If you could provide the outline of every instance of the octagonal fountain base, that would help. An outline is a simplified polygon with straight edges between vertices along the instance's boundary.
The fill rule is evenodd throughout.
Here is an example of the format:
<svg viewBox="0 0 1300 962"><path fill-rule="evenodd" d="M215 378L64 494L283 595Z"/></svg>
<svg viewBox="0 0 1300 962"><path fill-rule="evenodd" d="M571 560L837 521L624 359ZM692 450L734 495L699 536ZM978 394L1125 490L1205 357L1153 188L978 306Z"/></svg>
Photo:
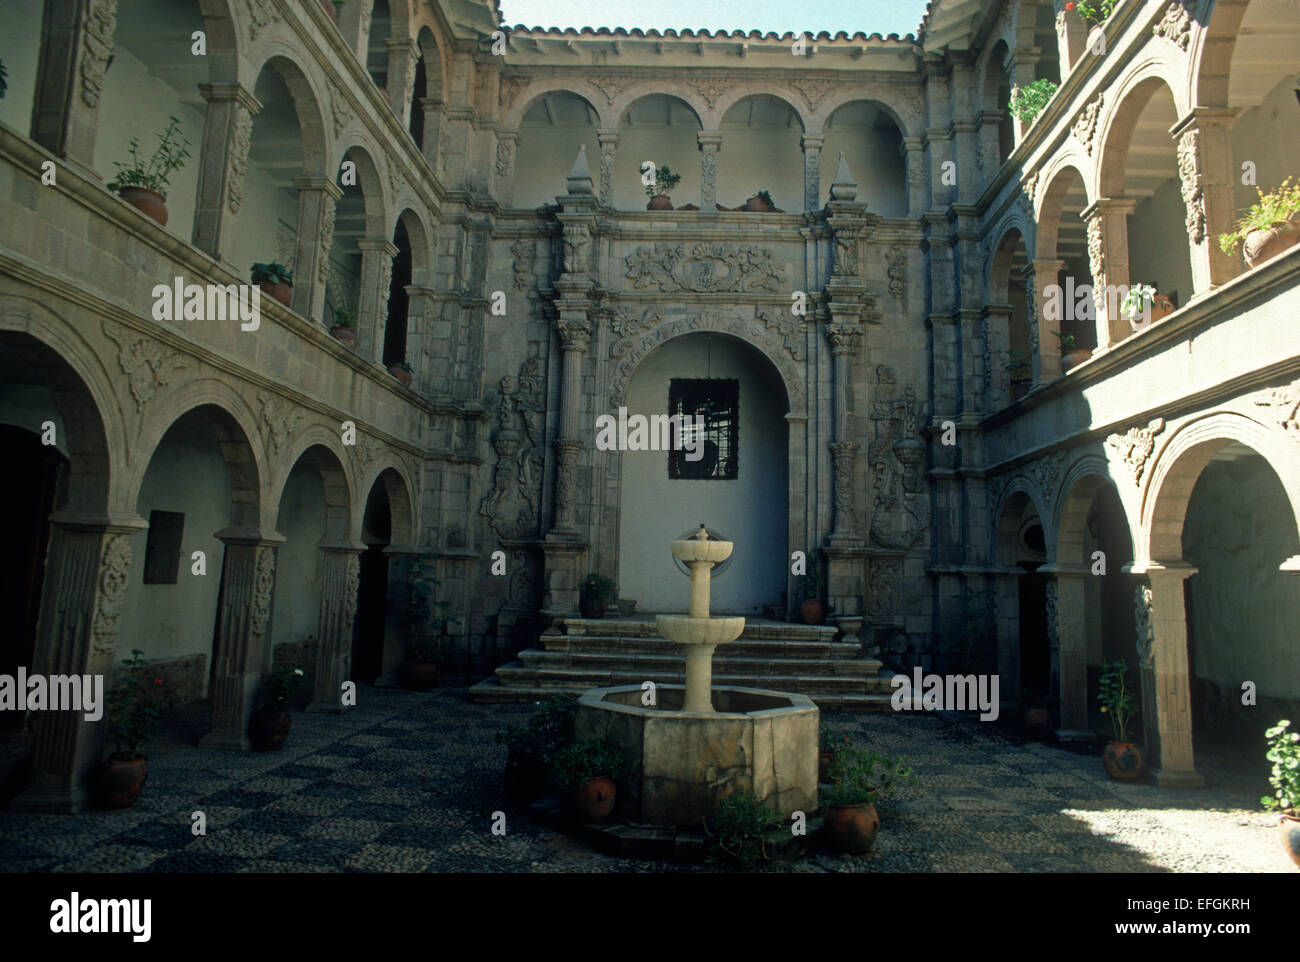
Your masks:
<svg viewBox="0 0 1300 962"><path fill-rule="evenodd" d="M734 793L751 793L785 819L797 811L810 813L817 808L819 710L809 697L797 694L738 687L712 688L713 712L683 712L684 685L656 685L656 706L642 705L643 688L633 685L588 690L578 701L574 732L579 740L596 739L621 747L630 769L618 785L618 812L630 821L661 826L698 826L722 798Z"/></svg>

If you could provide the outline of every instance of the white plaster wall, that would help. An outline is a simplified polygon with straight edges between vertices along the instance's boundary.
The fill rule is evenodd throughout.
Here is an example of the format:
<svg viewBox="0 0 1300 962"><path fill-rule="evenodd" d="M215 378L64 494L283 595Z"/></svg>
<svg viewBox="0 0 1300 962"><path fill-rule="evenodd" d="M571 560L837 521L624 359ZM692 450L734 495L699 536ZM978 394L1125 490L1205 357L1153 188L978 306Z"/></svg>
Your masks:
<svg viewBox="0 0 1300 962"><path fill-rule="evenodd" d="M152 510L182 512L185 516L177 584L143 584L147 530L131 535L132 560L123 609L118 628L118 658L125 657L133 647L143 650L147 659L168 659L197 653L210 657L222 568L224 544L213 535L230 524L230 491L226 463L206 426L187 418L167 433L152 457L138 496L137 511L146 522ZM206 553L206 576L192 575L191 554L198 549ZM206 689L206 675L200 684Z"/></svg>
<svg viewBox="0 0 1300 962"><path fill-rule="evenodd" d="M1296 160L1300 155L1300 127L1295 122L1296 103L1294 90L1297 85L1294 75L1287 75L1275 86L1258 106L1243 110L1232 126L1233 157L1236 169L1234 178L1235 190L1234 204L1238 216L1258 200L1257 188L1267 191L1274 189L1284 178L1300 175ZM1243 184L1241 165L1247 160L1255 164L1256 186Z"/></svg>
<svg viewBox="0 0 1300 962"><path fill-rule="evenodd" d="M133 136L138 138L140 158L147 159L157 147L160 135L173 115L180 120L180 130L189 141L191 154L184 166L170 175L167 193L168 231L188 242L192 237L204 119L202 112L180 103L174 89L151 75L147 67L120 44L114 48L114 59L105 76L94 155L94 166L107 182L112 181L118 172L113 161L127 163L130 158L128 144Z"/></svg>
<svg viewBox="0 0 1300 962"><path fill-rule="evenodd" d="M1127 218L1130 256L1130 284L1139 282L1154 285L1159 293L1176 295L1176 304L1181 307L1186 305L1194 293L1185 221L1186 209L1182 199L1178 177L1173 177L1163 183L1152 196L1140 202Z"/></svg>
<svg viewBox="0 0 1300 962"><path fill-rule="evenodd" d="M6 0L0 7L0 59L6 68L8 88L4 98L0 100L0 121L26 137L30 132L40 46L40 36L44 5L43 0Z"/></svg>
<svg viewBox="0 0 1300 962"><path fill-rule="evenodd" d="M770 190L776 207L789 212L803 211L803 159L800 144L801 132L797 126L791 129L755 129L741 126L733 127L723 126L723 141L719 152L716 193L718 203L731 208L740 206L760 189ZM690 202L698 203L698 198L691 198Z"/></svg>
<svg viewBox="0 0 1300 962"><path fill-rule="evenodd" d="M820 192L819 203L824 204L827 200L838 162L839 153L843 151L852 177L859 187L856 202L866 202L868 212L887 217L906 217L908 208L905 159L900 155L901 137L896 130L874 130L869 132L852 128L836 129L827 129L821 157Z"/></svg>
<svg viewBox="0 0 1300 962"><path fill-rule="evenodd" d="M670 194L675 208L687 204L699 205L701 200L701 153L698 146L698 128L682 127L622 128L615 158L612 195L615 208L630 210L644 210L649 199L641 181L640 166L643 161L652 161L657 169L665 164L683 178ZM738 206L726 203L721 193L717 199L726 206ZM593 177L598 176L598 164L593 167Z"/></svg>
<svg viewBox="0 0 1300 962"><path fill-rule="evenodd" d="M282 244L296 236L297 210L296 194L292 191L279 189L270 175L250 158L244 181L244 200L223 240L223 256L247 283L251 279L250 268L253 263L277 261L293 267L292 248L285 250Z"/></svg>
<svg viewBox="0 0 1300 962"><path fill-rule="evenodd" d="M703 522L735 543L732 564L712 581L712 612L755 615L763 604L779 602L785 583L787 508L787 405L783 385L766 360L735 339L713 334L711 367L707 364L705 336L691 335L669 342L643 361L628 388L628 414L667 414L670 378L738 378L740 413L738 479L731 481L669 480L667 452L598 452L597 456L623 458L620 521L620 569L617 575L620 597L638 600L638 611L686 611L689 603L688 580L673 563L668 542Z"/></svg>
<svg viewBox="0 0 1300 962"><path fill-rule="evenodd" d="M301 461L288 478L281 500L276 530L288 539L277 549L277 570L270 649L283 642L301 642L318 631L321 578L321 555L318 547L325 534L325 502L323 485L317 470Z"/></svg>
<svg viewBox="0 0 1300 962"><path fill-rule="evenodd" d="M557 195L566 194L566 178L572 169L580 147L585 145L587 159L595 190L599 191L599 167L600 151L595 127L560 127L554 128L526 126L521 128L516 158L513 206L530 209L545 204L553 204Z"/></svg>

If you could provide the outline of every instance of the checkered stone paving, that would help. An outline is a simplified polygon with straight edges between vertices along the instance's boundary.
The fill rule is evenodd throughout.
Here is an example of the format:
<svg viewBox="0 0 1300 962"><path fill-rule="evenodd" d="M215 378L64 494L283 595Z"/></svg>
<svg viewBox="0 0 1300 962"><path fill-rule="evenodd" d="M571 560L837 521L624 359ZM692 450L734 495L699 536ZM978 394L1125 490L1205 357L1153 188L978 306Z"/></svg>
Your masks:
<svg viewBox="0 0 1300 962"><path fill-rule="evenodd" d="M0 811L0 871L13 872L611 872L714 872L721 867L608 857L559 832L540 827L504 801L501 782L504 753L493 734L530 713L531 707L470 704L463 689L445 688L426 694L362 688L359 708L343 715L295 713L290 739L277 753L239 753L195 747L193 737L161 739L151 748L149 783L131 809L48 816ZM1287 871L1290 864L1277 841L1274 818L1254 806L1262 788L1244 779L1214 778L1206 790L1161 789L1148 784L1122 785L1108 781L1097 757L1021 740L998 727L934 714L824 714L823 723L851 732L871 749L903 757L921 780L881 806L882 828L872 852L859 857L814 855L771 863L763 870L781 872L1042 872ZM507 834L495 837L490 830L495 811L506 811ZM190 816L200 810L206 815L207 835L193 836Z"/></svg>

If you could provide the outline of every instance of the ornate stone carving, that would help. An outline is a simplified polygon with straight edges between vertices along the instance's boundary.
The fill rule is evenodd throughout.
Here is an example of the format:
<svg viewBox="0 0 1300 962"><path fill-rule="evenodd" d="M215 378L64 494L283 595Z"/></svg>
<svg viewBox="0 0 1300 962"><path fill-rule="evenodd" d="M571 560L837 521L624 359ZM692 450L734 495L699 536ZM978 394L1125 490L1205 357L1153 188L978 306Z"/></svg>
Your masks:
<svg viewBox="0 0 1300 962"><path fill-rule="evenodd" d="M344 129L352 122L354 115L351 103L338 85L331 79L330 84L330 101L333 130L335 138L341 137Z"/></svg>
<svg viewBox="0 0 1300 962"><path fill-rule="evenodd" d="M372 19L374 3L361 3L360 7L359 28L359 36L363 38L368 38Z"/></svg>
<svg viewBox="0 0 1300 962"><path fill-rule="evenodd" d="M330 256L336 216L337 201L327 194L322 199L322 215L320 231L321 254L318 259L318 274L320 282L327 282L331 265Z"/></svg>
<svg viewBox="0 0 1300 962"><path fill-rule="evenodd" d="M498 177L507 178L513 168L514 160L514 142L508 138L497 141L496 150L495 170Z"/></svg>
<svg viewBox="0 0 1300 962"><path fill-rule="evenodd" d="M1086 223L1088 261L1094 285L1102 284L1105 276L1106 266L1103 237L1102 216L1100 212L1094 212L1093 216Z"/></svg>
<svg viewBox="0 0 1300 962"><path fill-rule="evenodd" d="M267 25L281 19L274 0L246 0L249 11L249 38L255 40L259 31ZM363 4L363 8L368 8L371 4ZM364 30L362 36L366 35Z"/></svg>
<svg viewBox="0 0 1300 962"><path fill-rule="evenodd" d="M116 647L117 622L123 608L131 558L130 540L128 535L119 533L111 536L106 540L100 564L98 581L99 587L91 632L93 651L99 655L112 655Z"/></svg>
<svg viewBox="0 0 1300 962"><path fill-rule="evenodd" d="M131 339L127 330L118 328L113 322L103 321L102 329L106 336L118 345L118 365L127 378L129 389L139 412L154 397L159 387L167 385L173 371L188 366L183 356L155 341L145 338Z"/></svg>
<svg viewBox="0 0 1300 962"><path fill-rule="evenodd" d="M612 104L617 96L624 90L635 83L634 78L618 75L604 75L600 76L589 77L588 81L605 96L607 103Z"/></svg>
<svg viewBox="0 0 1300 962"><path fill-rule="evenodd" d="M531 286L532 274L532 266L535 255L535 241L526 241L521 238L512 245L511 252L513 258L512 269L514 276L514 289L519 290L526 290Z"/></svg>
<svg viewBox="0 0 1300 962"><path fill-rule="evenodd" d="M919 150L907 150L908 183L911 190L920 191L925 187L926 177L923 152Z"/></svg>
<svg viewBox="0 0 1300 962"><path fill-rule="evenodd" d="M1100 94L1084 107L1076 118L1071 129L1073 135L1084 148L1085 152L1090 156L1093 149L1097 123L1104 100L1104 96Z"/></svg>
<svg viewBox="0 0 1300 962"><path fill-rule="evenodd" d="M234 108L234 117L227 183L228 207L231 213L238 213L243 199L242 188L247 165L248 153L250 149L253 120L248 110L241 104L235 103Z"/></svg>
<svg viewBox="0 0 1300 962"><path fill-rule="evenodd" d="M1066 454L1063 450L1040 458L1029 464L1026 469L1026 474L1041 493L1046 503L1051 503L1056 489L1058 478L1066 460Z"/></svg>
<svg viewBox="0 0 1300 962"><path fill-rule="evenodd" d="M821 146L804 146L804 181L805 187L804 210L817 210L820 194L820 164Z"/></svg>
<svg viewBox="0 0 1300 962"><path fill-rule="evenodd" d="M570 225L565 228L562 240L563 246L565 271L570 274L585 274L588 269L588 259L587 252L589 244L589 236L584 229Z"/></svg>
<svg viewBox="0 0 1300 962"><path fill-rule="evenodd" d="M599 198L602 203L608 204L612 202L612 180L617 144L616 140L601 138L600 143L599 180Z"/></svg>
<svg viewBox="0 0 1300 962"><path fill-rule="evenodd" d="M381 300L381 307L387 302L391 286L391 276L393 260L393 256L384 251L377 251L376 254L379 259L378 290Z"/></svg>
<svg viewBox="0 0 1300 962"><path fill-rule="evenodd" d="M693 77L687 80L687 84L698 92L706 101L709 108L713 108L719 97L732 87L731 83L723 79L711 77Z"/></svg>
<svg viewBox="0 0 1300 962"><path fill-rule="evenodd" d="M902 572L902 560L893 558L871 558L868 564L868 585L866 615L869 620L879 621L891 618L898 609L897 594Z"/></svg>
<svg viewBox="0 0 1300 962"><path fill-rule="evenodd" d="M86 11L86 15L80 63L81 83L81 96L84 103L91 108L97 107L101 97L104 78L112 51L116 22L117 0L91 0Z"/></svg>
<svg viewBox="0 0 1300 962"><path fill-rule="evenodd" d="M526 551L519 550L511 553L510 568L511 572L507 592L507 603L524 607L533 607L538 603L537 577L534 562Z"/></svg>
<svg viewBox="0 0 1300 962"><path fill-rule="evenodd" d="M1156 436L1164 429L1165 423L1163 418L1155 418L1148 423L1146 427L1133 427L1123 434L1112 434L1106 440L1105 445L1109 449L1126 464L1132 475L1135 483L1140 485L1147 463L1154 449Z"/></svg>
<svg viewBox="0 0 1300 962"><path fill-rule="evenodd" d="M897 299L903 299L906 293L906 280L907 250L901 246L896 245L889 248L887 274L889 278L888 288L890 295Z"/></svg>
<svg viewBox="0 0 1300 962"><path fill-rule="evenodd" d="M359 583L359 555L355 553L349 553L346 564L345 583L343 602L343 625L345 629L350 628L354 622L358 599Z"/></svg>
<svg viewBox="0 0 1300 962"><path fill-rule="evenodd" d="M1180 179L1181 195L1185 205L1185 222L1188 236L1191 241L1198 244L1204 239L1206 219L1201 176L1199 169L1199 131L1193 127L1184 131L1179 139L1177 147L1178 168Z"/></svg>
<svg viewBox="0 0 1300 962"><path fill-rule="evenodd" d="M480 503L479 510L498 537L512 539L536 536L539 518L537 507L544 461L541 437L545 406L544 376L540 358L531 357L522 364L517 377L508 375L501 379L495 402L498 427L492 442L497 456L493 487Z"/></svg>
<svg viewBox="0 0 1300 962"><path fill-rule="evenodd" d="M386 446L383 442L376 438L364 433L358 433L352 446L363 469L367 471L371 463L375 461L384 450Z"/></svg>
<svg viewBox="0 0 1300 962"><path fill-rule="evenodd" d="M845 354L855 357L862 334L862 329L857 323L833 323L826 328L827 337L831 344L833 356Z"/></svg>
<svg viewBox="0 0 1300 962"><path fill-rule="evenodd" d="M1036 169L1021 185L1021 190L1027 212L1032 216L1034 211L1034 207L1039 178L1039 173Z"/></svg>
<svg viewBox="0 0 1300 962"><path fill-rule="evenodd" d="M660 311L654 308L647 308L639 318L631 318L619 307L610 314L610 328L618 338L627 338L655 325L661 323L663 319ZM611 345L611 356L617 356L616 350L617 344ZM629 346L625 342L624 347Z"/></svg>
<svg viewBox="0 0 1300 962"><path fill-rule="evenodd" d="M577 478L578 456L583 447L582 441L560 439L555 442L557 461L556 488L556 514L561 517L571 517L577 506L578 498L577 492L578 486Z"/></svg>
<svg viewBox="0 0 1300 962"><path fill-rule="evenodd" d="M275 578L275 548L267 546L262 546L257 549L249 626L248 630L250 639L255 645L259 645L265 636L271 612L271 603Z"/></svg>
<svg viewBox="0 0 1300 962"><path fill-rule="evenodd" d="M857 275L858 269L858 236L855 230L842 228L834 232L835 251L834 255L833 276L852 277Z"/></svg>
<svg viewBox="0 0 1300 962"><path fill-rule="evenodd" d="M1149 586L1140 584L1135 587L1134 598L1134 608L1136 635L1136 648L1139 659L1139 666L1144 670L1154 670L1153 592Z"/></svg>
<svg viewBox="0 0 1300 962"><path fill-rule="evenodd" d="M1031 266L1025 273L1027 323L1031 348L1031 354L1036 354L1040 348L1040 335L1037 314L1037 296L1036 273Z"/></svg>
<svg viewBox="0 0 1300 962"><path fill-rule="evenodd" d="M716 203L716 186L717 164L718 155L715 147L710 145L703 148L701 161L702 181L702 206L707 210L712 208Z"/></svg>
<svg viewBox="0 0 1300 962"><path fill-rule="evenodd" d="M528 85L530 78L520 75L505 75L500 78L500 84L498 92L498 104L502 107L509 107L522 89Z"/></svg>
<svg viewBox="0 0 1300 962"><path fill-rule="evenodd" d="M789 85L800 92L810 108L815 109L820 102L834 89L839 86L839 82L832 79L802 78L795 78L788 81Z"/></svg>
<svg viewBox="0 0 1300 962"><path fill-rule="evenodd" d="M1153 26L1152 31L1154 36L1165 38L1175 44L1184 51L1188 49L1191 39L1192 18L1190 13L1184 4L1176 0L1167 5L1160 21Z"/></svg>
<svg viewBox="0 0 1300 962"><path fill-rule="evenodd" d="M1300 439L1300 380L1286 386L1269 389L1253 401L1256 406L1274 407L1278 409L1275 413L1278 425L1294 439Z"/></svg>
<svg viewBox="0 0 1300 962"><path fill-rule="evenodd" d="M555 325L560 340L562 351L576 351L584 353L589 349L592 333L590 321L583 319L566 319L560 318Z"/></svg>
<svg viewBox="0 0 1300 962"><path fill-rule="evenodd" d="M759 308L756 312L756 319L763 324L766 329L779 339L794 360L800 361L805 359L804 319L790 314L783 310L765 311Z"/></svg>
<svg viewBox="0 0 1300 962"><path fill-rule="evenodd" d="M387 166L390 190L390 202L395 203L402 194L406 185L406 181L403 173L396 160L390 157Z"/></svg>
<svg viewBox="0 0 1300 962"><path fill-rule="evenodd" d="M829 444L833 460L835 527L838 533L852 532L856 524L854 512L855 506L854 492L855 486L855 475L854 466L858 445L851 441L840 441Z"/></svg>
<svg viewBox="0 0 1300 962"><path fill-rule="evenodd" d="M261 413L261 419L267 430L268 449L277 455L295 429L303 414L296 406L278 395L259 393L258 397Z"/></svg>
<svg viewBox="0 0 1300 962"><path fill-rule="evenodd" d="M1054 650L1058 649L1060 644L1059 599L1059 587L1055 578L1048 578L1045 587L1046 629L1050 648Z"/></svg>
<svg viewBox="0 0 1300 962"><path fill-rule="evenodd" d="M739 245L706 242L693 245L688 255L684 245L641 247L625 258L626 276L632 280L635 290L653 288L666 293L685 291L705 293L733 292L746 293L761 291L780 293L784 279L781 265L775 262L771 249L752 245Z"/></svg>
<svg viewBox="0 0 1300 962"><path fill-rule="evenodd" d="M898 394L893 368L881 365L876 368L877 386L873 396L870 416L874 432L866 455L873 479L874 500L870 531L871 542L884 547L906 549L915 545L930 523L930 495L921 487L926 445L919 435L918 422L925 412L910 383Z"/></svg>

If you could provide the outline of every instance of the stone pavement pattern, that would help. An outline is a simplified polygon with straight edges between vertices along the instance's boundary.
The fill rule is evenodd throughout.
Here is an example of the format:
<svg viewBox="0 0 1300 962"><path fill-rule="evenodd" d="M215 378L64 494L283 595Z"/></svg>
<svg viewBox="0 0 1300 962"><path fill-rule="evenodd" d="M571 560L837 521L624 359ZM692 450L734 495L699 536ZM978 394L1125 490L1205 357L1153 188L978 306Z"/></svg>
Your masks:
<svg viewBox="0 0 1300 962"><path fill-rule="evenodd" d="M239 872L708 872L720 869L604 856L554 831L542 829L506 805L500 784L505 749L494 742L494 732L526 716L532 707L469 704L464 689L444 688L428 694L362 688L359 708L341 716L295 713L292 734L281 752L243 754L198 748L176 736L153 745L149 781L138 803L125 811L48 816L0 812L0 871ZM1271 816L1258 810L1251 785L1195 791L1108 782L1097 758L1013 738L978 723L910 713L823 715L824 723L856 733L874 750L903 755L921 779L882 810L883 826L872 853L858 858L814 856L767 866L772 871L956 872L985 871L1020 872L1289 871ZM507 811L507 836L491 835L492 812ZM191 813L206 813L207 836L191 835Z"/></svg>

